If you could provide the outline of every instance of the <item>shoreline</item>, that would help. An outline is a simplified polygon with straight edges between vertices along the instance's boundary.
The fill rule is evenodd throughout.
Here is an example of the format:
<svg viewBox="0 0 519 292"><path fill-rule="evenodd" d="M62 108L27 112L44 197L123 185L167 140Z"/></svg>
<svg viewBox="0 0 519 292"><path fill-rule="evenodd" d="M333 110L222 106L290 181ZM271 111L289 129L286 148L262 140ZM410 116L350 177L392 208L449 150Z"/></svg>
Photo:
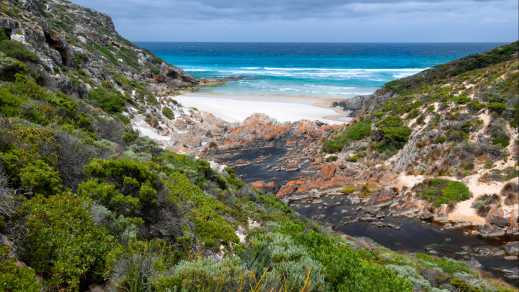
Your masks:
<svg viewBox="0 0 519 292"><path fill-rule="evenodd" d="M171 97L185 106L195 108L201 111L208 112L225 121L233 123L240 123L252 115L257 113L264 114L279 122L295 122L303 120L319 121L331 124L341 124L348 123L352 119L342 110L332 106L333 102L346 98L341 98L297 96L258 95L222 94L198 92L186 93Z"/></svg>

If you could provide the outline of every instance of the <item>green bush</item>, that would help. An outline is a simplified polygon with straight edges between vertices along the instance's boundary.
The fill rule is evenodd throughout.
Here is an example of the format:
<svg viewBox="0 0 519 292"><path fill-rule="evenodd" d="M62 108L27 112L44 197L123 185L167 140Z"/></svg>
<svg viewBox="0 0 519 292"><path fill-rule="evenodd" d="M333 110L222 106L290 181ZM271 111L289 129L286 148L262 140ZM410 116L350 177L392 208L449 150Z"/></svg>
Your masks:
<svg viewBox="0 0 519 292"><path fill-rule="evenodd" d="M324 288L323 268L320 263L311 258L307 250L301 245L294 242L290 236L275 232L270 233L258 233L251 237L247 249L243 255L246 266L255 271L256 277L265 279L266 290L285 291L299 291L306 287L308 291L317 291Z"/></svg>
<svg viewBox="0 0 519 292"><path fill-rule="evenodd" d="M451 97L451 100L456 103L459 104L466 104L472 101L471 100L467 95L457 95L459 96L455 96Z"/></svg>
<svg viewBox="0 0 519 292"><path fill-rule="evenodd" d="M167 117L168 119L173 120L175 119L175 115L173 111L168 107L164 107L162 110L163 115Z"/></svg>
<svg viewBox="0 0 519 292"><path fill-rule="evenodd" d="M447 258L435 257L427 254L421 253L417 253L416 256L419 259L424 263L429 266L438 267L442 269L445 272L449 274L460 273L473 273L469 267L464 263Z"/></svg>
<svg viewBox="0 0 519 292"><path fill-rule="evenodd" d="M342 241L329 235L324 234L313 231L302 232L300 231L295 234L296 242L306 247L313 259L321 263L323 267L323 275L326 281L332 286L328 287L333 291L412 291L411 284L405 279L400 277L394 272L380 265L358 252L353 250Z"/></svg>
<svg viewBox="0 0 519 292"><path fill-rule="evenodd" d="M86 175L93 178L81 184L78 188L78 193L91 198L103 204L111 210L118 214L127 215L141 215L146 211L151 211L158 205L158 191L160 187L157 175L152 170L153 164L128 159L106 160L93 159L85 168Z"/></svg>
<svg viewBox="0 0 519 292"><path fill-rule="evenodd" d="M57 187L61 182L59 178L59 174L56 178L54 170L47 165L40 164L42 162L37 162L38 165L27 166L32 162L41 161L39 155L29 150L15 147L14 148L2 153L0 151L0 161L12 187L21 187L21 170L25 170L24 174L25 176L25 189L32 192L32 185L39 189L41 188L37 185L41 185L44 189L46 184L50 186ZM43 173L40 174L38 167L42 167Z"/></svg>
<svg viewBox="0 0 519 292"><path fill-rule="evenodd" d="M60 124L68 123L71 124L77 124L79 119L77 110L79 106L72 98L61 93L48 90L37 84L36 81L29 76L21 74L16 74L15 81L0 86L0 112L8 116L19 116L38 124L45 125L49 124L53 122Z"/></svg>
<svg viewBox="0 0 519 292"><path fill-rule="evenodd" d="M22 188L35 194L39 194L43 195L48 196L54 195L58 193L62 190L62 181L60 177L59 173L42 160L39 160L32 162L20 170L20 179Z"/></svg>
<svg viewBox="0 0 519 292"><path fill-rule="evenodd" d="M112 267L110 286L118 291L156 291L153 286L154 280L176 264L178 259L178 254L174 248L168 243L162 240L153 240L149 241L131 241L125 249L121 249L110 258L108 265Z"/></svg>
<svg viewBox="0 0 519 292"><path fill-rule="evenodd" d="M507 107L505 103L501 102L492 102L488 103L487 107L489 110L497 113L501 113L507 109Z"/></svg>
<svg viewBox="0 0 519 292"><path fill-rule="evenodd" d="M0 114L1 114L7 117L15 116L20 113L20 108L22 103L26 102L26 98L12 93L9 87L0 85Z"/></svg>
<svg viewBox="0 0 519 292"><path fill-rule="evenodd" d="M460 182L443 179L428 179L416 187L416 192L419 197L428 201L432 203L435 207L439 207L443 204L452 204L469 199L471 195L470 191L464 183Z"/></svg>
<svg viewBox="0 0 519 292"><path fill-rule="evenodd" d="M207 185L208 181L212 181L216 183L222 188L226 188L226 182L222 180L222 176L216 173L211 169L210 165L207 161L197 160L187 155L178 154L167 151L158 156L155 160L162 165L166 173L180 172L185 175L199 187L203 188ZM230 177L229 185L233 179Z"/></svg>
<svg viewBox="0 0 519 292"><path fill-rule="evenodd" d="M0 42L7 40L9 40L10 39L8 35L8 34L5 29L0 29Z"/></svg>
<svg viewBox="0 0 519 292"><path fill-rule="evenodd" d="M113 89L107 88L103 86L94 89L90 91L88 96L90 100L91 100L98 106L107 112L112 113L119 113L123 111L125 107L126 101L126 97L119 92Z"/></svg>
<svg viewBox="0 0 519 292"><path fill-rule="evenodd" d="M488 213L492 207L492 205L499 205L500 203L500 199L498 195L497 194L489 195L491 194L486 194L484 195L479 197L473 202L471 207L475 209L480 216L485 217L486 217Z"/></svg>
<svg viewBox="0 0 519 292"><path fill-rule="evenodd" d="M15 259L9 258L9 248L4 245L0 245L0 291L12 291L37 292L41 291L41 285L36 276L36 274L32 268L18 265Z"/></svg>
<svg viewBox="0 0 519 292"><path fill-rule="evenodd" d="M367 137L371 134L371 123L368 121L360 121L346 127L342 132L338 134L334 137L326 141L323 146L323 151L327 153L335 153L339 152L347 145L354 141L357 141Z"/></svg>
<svg viewBox="0 0 519 292"><path fill-rule="evenodd" d="M5 56L4 54L0 52L0 81L8 81L10 82L15 81L15 76L18 74L24 74L24 75L29 73L29 67L22 62L16 59Z"/></svg>
<svg viewBox="0 0 519 292"><path fill-rule="evenodd" d="M471 100L467 105L469 109L476 112L481 110L482 109L486 106L477 100Z"/></svg>
<svg viewBox="0 0 519 292"><path fill-rule="evenodd" d="M239 258L233 257L227 257L220 261L209 258L203 258L193 261L182 261L175 267L172 275L164 275L156 278L153 283L154 288L159 292L176 291L246 291L254 287L255 279L254 274L241 265Z"/></svg>
<svg viewBox="0 0 519 292"><path fill-rule="evenodd" d="M3 52L6 56L17 59L23 62L38 62L38 57L34 53L30 51L21 43L16 41L10 40L4 40L0 42L0 52Z"/></svg>
<svg viewBox="0 0 519 292"><path fill-rule="evenodd" d="M175 172L169 177L172 179L166 182L170 192L169 198L170 202L183 206L188 210L188 216L193 222L195 226L194 232L204 245L209 248L217 248L221 244L239 243L239 240L235 233L235 227L226 220L221 214L232 212L225 204L205 194L199 187L195 185L184 175L179 172Z"/></svg>
<svg viewBox="0 0 519 292"><path fill-rule="evenodd" d="M22 207L22 212L25 216L25 234L21 241L21 258L39 273L45 276L49 286L56 289L63 288L74 290L79 288L80 282L85 284L101 282L105 266L105 259L110 251L116 246L114 238L107 233L105 229L95 225L90 212L91 203L71 194L63 194L46 198L38 196L24 203Z"/></svg>
<svg viewBox="0 0 519 292"><path fill-rule="evenodd" d="M138 212L141 208L140 201L138 198L121 194L118 190L115 185L108 183L104 183L94 179L90 179L82 183L78 187L78 194L82 196L88 197L100 203L118 214L127 215L132 215Z"/></svg>
<svg viewBox="0 0 519 292"><path fill-rule="evenodd" d="M491 127L490 128L490 133L491 143L495 145L497 145L502 148L506 148L510 143L510 137L507 132L506 128L503 127L493 126Z"/></svg>
<svg viewBox="0 0 519 292"><path fill-rule="evenodd" d="M139 138L139 134L138 132L131 129L129 129L125 131L122 138L123 138L123 140L126 144L130 144L134 142Z"/></svg>
<svg viewBox="0 0 519 292"><path fill-rule="evenodd" d="M397 151L403 147L407 142L411 133L411 129L404 125L402 121L399 117L395 116L389 116L382 120L376 124L377 130L374 134L373 140L376 140L375 147L379 152L393 153Z"/></svg>

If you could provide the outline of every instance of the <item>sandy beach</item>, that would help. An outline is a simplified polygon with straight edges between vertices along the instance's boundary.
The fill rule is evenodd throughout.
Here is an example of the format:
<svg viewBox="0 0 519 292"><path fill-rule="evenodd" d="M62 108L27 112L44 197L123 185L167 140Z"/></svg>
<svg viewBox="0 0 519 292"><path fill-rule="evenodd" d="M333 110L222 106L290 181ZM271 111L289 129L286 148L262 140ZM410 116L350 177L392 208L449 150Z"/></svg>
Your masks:
<svg viewBox="0 0 519 292"><path fill-rule="evenodd" d="M280 122L292 122L302 120L318 120L330 124L338 124L346 122L350 120L342 111L331 107L332 102L338 99L310 97L280 96L275 96L263 95L259 96L241 95L222 95L196 92L173 97L184 106L197 108L199 110L209 112L213 114L217 117L229 122L241 122L248 117L256 113L263 113Z"/></svg>

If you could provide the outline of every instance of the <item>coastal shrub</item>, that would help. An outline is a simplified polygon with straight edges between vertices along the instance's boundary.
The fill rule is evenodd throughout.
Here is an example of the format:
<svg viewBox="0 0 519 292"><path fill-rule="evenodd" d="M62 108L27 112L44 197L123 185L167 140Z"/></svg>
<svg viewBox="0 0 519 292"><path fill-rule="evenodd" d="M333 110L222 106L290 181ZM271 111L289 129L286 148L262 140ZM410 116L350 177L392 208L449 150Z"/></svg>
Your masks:
<svg viewBox="0 0 519 292"><path fill-rule="evenodd" d="M391 154L397 151L403 147L407 142L411 133L411 129L404 125L402 121L399 117L395 116L389 116L380 121L376 125L377 129L372 135L375 142L375 149L380 152L390 153Z"/></svg>
<svg viewBox="0 0 519 292"><path fill-rule="evenodd" d="M127 215L135 214L141 207L139 198L134 197L121 194L118 190L115 185L108 183L104 183L94 179L90 179L78 186L78 194L84 196L88 197L100 203L118 214Z"/></svg>
<svg viewBox="0 0 519 292"><path fill-rule="evenodd" d="M44 193L55 191L59 189L61 184L61 180L59 175L50 164L54 165L53 155L49 153L45 156L41 155L39 147L46 147L46 143L42 140L37 142L42 142L42 145L33 145L31 140L38 137L38 132L34 132L35 136L30 138L26 136L27 142L13 145L9 145L11 149L4 152L0 152L0 163L8 177L12 187L21 187L21 177L23 174L24 180L24 188L28 191L40 191ZM24 140L19 136L20 140ZM1 142L6 143L0 140Z"/></svg>
<svg viewBox="0 0 519 292"><path fill-rule="evenodd" d="M348 126L341 132L335 136L325 142L323 146L323 151L327 153L335 153L339 152L347 145L354 141L357 141L367 137L371 134L371 123L368 121L360 121Z"/></svg>
<svg viewBox="0 0 519 292"><path fill-rule="evenodd" d="M320 263L311 258L308 252L302 245L295 243L290 236L276 232L268 233L256 233L256 234L249 239L249 243L243 257L247 267L255 272L257 278L263 278L267 287L264 289L278 291L282 290L289 291L299 291L305 287L309 291L324 289L324 279L322 276L322 267Z"/></svg>
<svg viewBox="0 0 519 292"><path fill-rule="evenodd" d="M501 102L494 101L487 104L487 108L491 111L497 113L501 113L507 109L507 107L505 103Z"/></svg>
<svg viewBox="0 0 519 292"><path fill-rule="evenodd" d="M443 204L452 204L469 199L471 195L470 191L466 185L462 182L453 181L444 179L435 178L426 180L422 183L416 186L415 189L417 196L430 202L436 207L438 207Z"/></svg>
<svg viewBox="0 0 519 292"><path fill-rule="evenodd" d="M20 112L20 108L22 103L26 102L26 97L21 96L12 92L12 86L0 85L0 113L5 116L9 117L10 116L17 116Z"/></svg>
<svg viewBox="0 0 519 292"><path fill-rule="evenodd" d="M239 258L235 257L227 257L220 261L210 258L202 258L191 261L183 261L174 267L173 275L165 275L157 277L153 283L154 288L159 292L176 291L246 291L255 286L259 288L261 284L255 285L256 280L253 272L248 271L240 262ZM256 291L263 291L260 288Z"/></svg>
<svg viewBox="0 0 519 292"><path fill-rule="evenodd" d="M53 195L59 193L62 189L62 181L60 177L59 173L42 160L37 160L32 162L20 170L20 179L22 188L35 194L39 194L47 196Z"/></svg>
<svg viewBox="0 0 519 292"><path fill-rule="evenodd" d="M22 213L25 217L24 227L26 231L21 240L21 258L47 280L47 284L54 289L66 288L72 290L78 289L81 283L99 283L105 266L105 260L108 254L116 245L114 238L107 233L105 229L95 225L89 210L92 203L71 194L61 194L46 198L38 196L24 203L22 207Z"/></svg>
<svg viewBox="0 0 519 292"><path fill-rule="evenodd" d="M484 195L479 197L473 202L472 207L472 208L476 209L477 212L480 216L485 217L488 213L489 212L491 207L495 204L495 205L499 204L500 200L499 196L497 194L489 195L491 194L486 194Z"/></svg>
<svg viewBox="0 0 519 292"><path fill-rule="evenodd" d="M226 187L224 182L221 180L221 176L216 173L212 170L210 165L207 161L197 160L187 155L184 155L171 152L164 152L154 160L163 166L165 172L170 173L178 171L185 175L200 188L204 188L209 180L218 183L222 188Z"/></svg>
<svg viewBox="0 0 519 292"><path fill-rule="evenodd" d="M126 97L119 92L113 89L101 86L90 91L88 96L90 100L94 102L98 106L104 110L109 113L119 113L123 111L126 103Z"/></svg>
<svg viewBox="0 0 519 292"><path fill-rule="evenodd" d="M514 182L507 182L503 187L500 192L501 196L505 197L504 203L507 205L515 205L519 204L519 184Z"/></svg>
<svg viewBox="0 0 519 292"><path fill-rule="evenodd" d="M357 191L357 188L353 185L347 185L342 188L341 192L345 194L352 194Z"/></svg>
<svg viewBox="0 0 519 292"><path fill-rule="evenodd" d="M10 38L8 35L8 32L4 29L2 29L4 28L0 29L0 42L7 40L11 39Z"/></svg>
<svg viewBox="0 0 519 292"><path fill-rule="evenodd" d="M332 236L314 231L303 232L304 229L293 235L296 243L300 244L307 249L312 258L322 265L322 271L324 279L330 284L329 289L337 291L412 291L412 287L409 281L399 276L394 272L378 264L364 255L352 249L342 241ZM372 280L377 278L377 282Z"/></svg>
<svg viewBox="0 0 519 292"><path fill-rule="evenodd" d="M48 90L38 85L34 79L26 75L20 74L16 74L14 82L7 83L6 85L0 86L0 112L8 116L19 116L38 124L45 125L55 122L59 124L76 124L78 119L77 106L76 102L69 97L61 93Z"/></svg>
<svg viewBox="0 0 519 292"><path fill-rule="evenodd" d="M473 273L469 267L465 264L461 262L447 258L441 257L437 257L433 256L423 253L417 253L415 257L427 266L438 267L444 272L449 274L460 273Z"/></svg>
<svg viewBox="0 0 519 292"><path fill-rule="evenodd" d="M136 141L139 137L139 132L132 129L126 129L122 137L123 141L127 144L130 144Z"/></svg>
<svg viewBox="0 0 519 292"><path fill-rule="evenodd" d="M326 157L326 162L334 162L338 160L338 156L334 155Z"/></svg>
<svg viewBox="0 0 519 292"><path fill-rule="evenodd" d="M450 100L457 104L466 104L470 102L471 100L469 96L465 95L461 94L463 95L454 96L450 98Z"/></svg>
<svg viewBox="0 0 519 292"><path fill-rule="evenodd" d="M211 248L217 247L221 244L238 243L240 239L236 236L234 226L227 221L221 214L232 212L225 204L205 194L199 187L195 185L183 174L179 172L173 172L166 184L170 192L169 197L170 202L179 205L188 210L187 215L191 219L195 226L194 231L197 236L206 247Z"/></svg>
<svg viewBox="0 0 519 292"><path fill-rule="evenodd" d="M37 292L41 291L41 284L37 278L36 274L32 268L19 265L15 259L9 257L9 247L5 245L0 245L0 291L16 291Z"/></svg>
<svg viewBox="0 0 519 292"><path fill-rule="evenodd" d="M21 43L17 41L11 40L4 40L0 42L0 52L3 52L6 56L17 59L23 62L38 62L38 57L34 53L30 51Z"/></svg>
<svg viewBox="0 0 519 292"><path fill-rule="evenodd" d="M11 82L15 80L15 76L18 74L24 74L24 75L29 73L29 69L27 65L20 61L16 59L8 57L4 54L0 52L0 80L7 81Z"/></svg>
<svg viewBox="0 0 519 292"><path fill-rule="evenodd" d="M168 242L157 239L149 241L131 241L126 248L120 249L112 254L107 264L108 266L112 267L111 276L110 287L122 291L156 291L154 287L154 280L176 264L178 259L178 254L172 246Z"/></svg>
<svg viewBox="0 0 519 292"><path fill-rule="evenodd" d="M127 215L137 215L146 212L151 212L158 205L158 193L160 186L157 175L153 171L153 166L150 162L146 163L134 160L124 159L105 160L95 159L85 166L85 171L86 175L92 178L81 184L78 188L78 193L101 203L118 214Z"/></svg>
<svg viewBox="0 0 519 292"><path fill-rule="evenodd" d="M173 111L168 107L164 107L162 110L163 115L167 117L168 119L173 120L175 119L175 115Z"/></svg>
<svg viewBox="0 0 519 292"><path fill-rule="evenodd" d="M502 148L506 148L510 143L510 137L507 132L506 126L506 122L505 124L502 119L498 119L490 126L489 127L488 131L490 135L491 141L491 143L498 146Z"/></svg>
<svg viewBox="0 0 519 292"><path fill-rule="evenodd" d="M486 106L477 100L473 100L467 103L468 108L472 111L477 112L484 108Z"/></svg>

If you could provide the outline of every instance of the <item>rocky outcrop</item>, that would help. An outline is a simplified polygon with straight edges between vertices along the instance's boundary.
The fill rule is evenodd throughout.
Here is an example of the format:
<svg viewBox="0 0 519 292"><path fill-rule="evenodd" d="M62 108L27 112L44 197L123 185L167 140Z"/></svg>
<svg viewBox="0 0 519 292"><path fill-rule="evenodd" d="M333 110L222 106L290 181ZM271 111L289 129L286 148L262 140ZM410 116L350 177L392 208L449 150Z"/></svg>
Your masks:
<svg viewBox="0 0 519 292"><path fill-rule="evenodd" d="M0 29L7 33L9 38L21 42L38 56L37 70L47 79L48 85L79 96L85 96L85 90L108 82L122 91L129 90L128 95L132 95L130 88L125 88L125 80L142 82L144 87L157 92L161 90L172 92L176 89L195 86L198 81L187 75L181 70L166 64L147 51L136 47L118 34L111 18L103 14L87 9L64 0L27 0L23 1L13 0L5 0L9 3L0 10Z"/></svg>

